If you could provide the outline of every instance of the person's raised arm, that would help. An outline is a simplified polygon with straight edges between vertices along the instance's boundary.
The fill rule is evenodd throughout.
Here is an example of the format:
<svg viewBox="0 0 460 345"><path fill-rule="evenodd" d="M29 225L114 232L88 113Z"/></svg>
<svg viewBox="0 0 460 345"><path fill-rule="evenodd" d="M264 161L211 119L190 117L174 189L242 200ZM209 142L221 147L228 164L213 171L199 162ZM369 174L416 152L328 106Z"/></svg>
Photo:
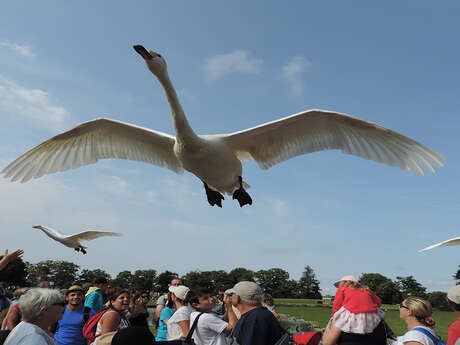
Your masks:
<svg viewBox="0 0 460 345"><path fill-rule="evenodd" d="M0 271L4 269L9 263L19 258L21 258L24 252L23 250L19 249L9 254L7 248L4 253L2 258L0 260Z"/></svg>
<svg viewBox="0 0 460 345"><path fill-rule="evenodd" d="M225 310L226 310L224 318L228 320L228 324L224 331L225 332L230 332L237 322L238 320L233 310L230 296L225 295L224 300Z"/></svg>

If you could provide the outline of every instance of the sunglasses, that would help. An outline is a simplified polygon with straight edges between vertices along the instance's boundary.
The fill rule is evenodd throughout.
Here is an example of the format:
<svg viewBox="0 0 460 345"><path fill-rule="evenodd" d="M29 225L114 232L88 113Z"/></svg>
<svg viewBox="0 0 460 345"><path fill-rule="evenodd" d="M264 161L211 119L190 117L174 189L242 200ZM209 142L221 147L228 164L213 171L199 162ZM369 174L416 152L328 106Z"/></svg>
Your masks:
<svg viewBox="0 0 460 345"><path fill-rule="evenodd" d="M399 305L400 308L404 308L409 310L409 308L407 306L403 305L402 301Z"/></svg>
<svg viewBox="0 0 460 345"><path fill-rule="evenodd" d="M148 298L148 296L140 296L143 298Z"/></svg>

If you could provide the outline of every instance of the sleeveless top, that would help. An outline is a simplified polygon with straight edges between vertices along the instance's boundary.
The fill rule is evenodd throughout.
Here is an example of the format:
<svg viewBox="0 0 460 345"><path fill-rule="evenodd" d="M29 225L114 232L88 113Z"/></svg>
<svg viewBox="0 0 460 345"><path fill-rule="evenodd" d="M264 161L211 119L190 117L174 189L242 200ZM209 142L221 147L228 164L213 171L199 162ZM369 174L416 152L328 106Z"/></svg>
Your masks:
<svg viewBox="0 0 460 345"><path fill-rule="evenodd" d="M112 313L118 313L116 310L110 309L101 317L97 324L95 336L98 337L102 332L102 326L101 322L102 320L107 314ZM120 322L116 330L118 330L129 327L129 321L122 315L119 316L121 317Z"/></svg>

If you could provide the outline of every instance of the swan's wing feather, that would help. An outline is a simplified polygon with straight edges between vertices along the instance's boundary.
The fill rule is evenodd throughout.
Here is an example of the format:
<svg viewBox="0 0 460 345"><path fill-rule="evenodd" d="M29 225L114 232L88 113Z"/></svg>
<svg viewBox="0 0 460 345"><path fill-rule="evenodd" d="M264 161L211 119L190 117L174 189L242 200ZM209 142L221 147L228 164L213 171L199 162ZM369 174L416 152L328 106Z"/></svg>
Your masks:
<svg viewBox="0 0 460 345"><path fill-rule="evenodd" d="M447 246L460 245L460 237L456 237L436 244L434 244L423 249L419 250L419 252L427 251L428 250L438 247L443 246Z"/></svg>
<svg viewBox="0 0 460 345"><path fill-rule="evenodd" d="M88 230L90 231L86 231L75 234L68 236L68 239L74 240L90 240L105 236L121 236L121 233L111 232L98 231L92 230Z"/></svg>
<svg viewBox="0 0 460 345"><path fill-rule="evenodd" d="M163 133L114 120L102 118L83 123L42 143L25 153L7 166L1 172L5 178L9 178L13 181L20 180L24 183L32 178L38 178L44 175L67 170L90 164L96 163L99 159L112 158L141 161L167 168L180 174L183 170L173 151L174 137Z"/></svg>
<svg viewBox="0 0 460 345"><path fill-rule="evenodd" d="M423 168L434 173L433 165L443 166L442 161L446 159L440 154L416 141L376 124L345 114L321 110L309 110L304 112L267 123L253 128L222 136L223 140L227 143L234 153L241 161L256 160L262 169L267 169L278 163L299 155L325 150L337 149L343 152L390 165L399 167L405 170L412 170L423 176Z"/></svg>

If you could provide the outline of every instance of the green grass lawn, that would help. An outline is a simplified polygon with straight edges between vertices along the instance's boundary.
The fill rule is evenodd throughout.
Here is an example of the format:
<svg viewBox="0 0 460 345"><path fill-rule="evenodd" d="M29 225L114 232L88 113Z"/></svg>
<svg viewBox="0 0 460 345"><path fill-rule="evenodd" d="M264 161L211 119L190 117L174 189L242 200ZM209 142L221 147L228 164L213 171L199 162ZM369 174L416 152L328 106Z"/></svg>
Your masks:
<svg viewBox="0 0 460 345"><path fill-rule="evenodd" d="M320 307L315 306L315 303L310 303L305 300L277 299L276 310L281 314L285 314L308 321L312 321L322 328L326 326L331 316L332 309L326 306ZM441 336L444 341L447 337L447 328L450 323L456 320L456 315L452 312L435 311L432 317L436 320L436 325L435 329L437 334ZM403 335L407 330L405 322L399 318L399 311L393 310L388 310L386 313L386 320L396 335ZM291 306L294 304L299 304L296 306Z"/></svg>

